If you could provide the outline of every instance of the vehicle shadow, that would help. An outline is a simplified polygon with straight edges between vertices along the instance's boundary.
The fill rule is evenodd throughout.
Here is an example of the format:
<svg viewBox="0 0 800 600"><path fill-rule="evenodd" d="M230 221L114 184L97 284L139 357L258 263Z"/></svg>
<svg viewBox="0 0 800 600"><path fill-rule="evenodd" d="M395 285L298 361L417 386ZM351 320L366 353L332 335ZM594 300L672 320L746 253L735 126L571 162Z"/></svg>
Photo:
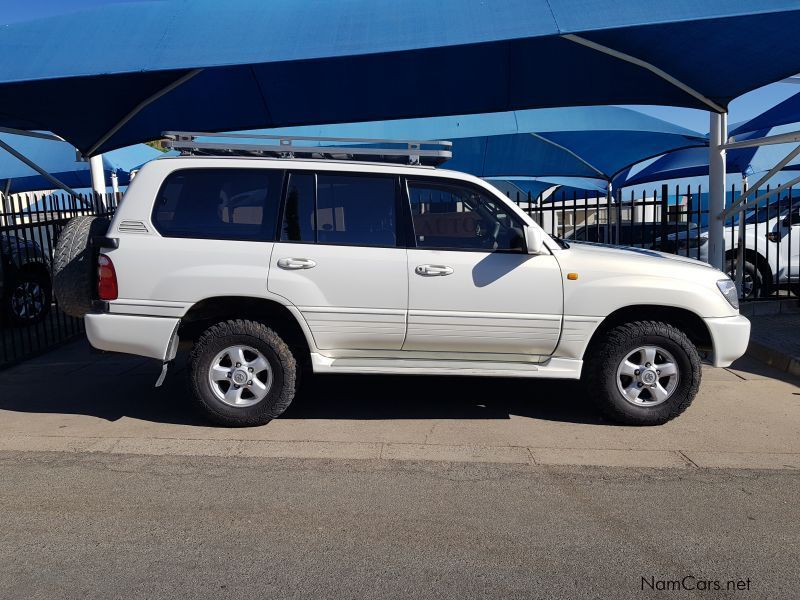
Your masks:
<svg viewBox="0 0 800 600"><path fill-rule="evenodd" d="M304 382L296 399L284 415L285 418L308 419L508 419L513 415L553 421L595 424L605 423L590 401L588 401L580 384L572 381L550 381L509 378L354 375L316 375Z"/></svg>
<svg viewBox="0 0 800 600"><path fill-rule="evenodd" d="M578 382L499 378L355 375L305 376L297 396L282 418L293 419L385 420L402 419L508 419L513 415L567 423L607 424L593 406ZM0 410L31 413L78 414L113 421L126 417L151 422L192 426L210 426L194 408L188 386L185 359L172 368L162 388L154 388L160 365L154 361L110 355L98 356L74 364L57 359L59 354L66 353L68 348L0 372Z"/></svg>

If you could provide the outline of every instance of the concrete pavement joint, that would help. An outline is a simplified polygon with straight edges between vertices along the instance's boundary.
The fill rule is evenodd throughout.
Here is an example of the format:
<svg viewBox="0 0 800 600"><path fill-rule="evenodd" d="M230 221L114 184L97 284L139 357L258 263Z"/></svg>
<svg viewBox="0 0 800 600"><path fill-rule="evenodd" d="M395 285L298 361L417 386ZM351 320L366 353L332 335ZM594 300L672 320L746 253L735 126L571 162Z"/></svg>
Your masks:
<svg viewBox="0 0 800 600"><path fill-rule="evenodd" d="M677 450L676 452L687 464L687 466L694 468L698 468L698 465L693 461L681 450Z"/></svg>
<svg viewBox="0 0 800 600"><path fill-rule="evenodd" d="M549 465L567 465L701 469L723 468L800 469L800 453L720 452L671 450L601 449L552 447L419 444L400 442L367 442L248 440L184 438L89 437L54 436L0 436L0 451L42 452L49 451L72 453L237 457L356 459L453 462L514 463L536 466Z"/></svg>

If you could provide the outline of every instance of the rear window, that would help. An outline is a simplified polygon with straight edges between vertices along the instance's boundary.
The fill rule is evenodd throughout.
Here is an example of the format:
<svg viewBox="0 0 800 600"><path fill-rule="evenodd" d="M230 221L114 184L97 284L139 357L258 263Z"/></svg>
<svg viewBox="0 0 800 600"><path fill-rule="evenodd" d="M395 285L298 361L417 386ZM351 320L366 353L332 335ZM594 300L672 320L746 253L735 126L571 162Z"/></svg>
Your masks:
<svg viewBox="0 0 800 600"><path fill-rule="evenodd" d="M283 171L268 169L217 169L185 169L170 174L163 183L156 200L153 212L153 221L156 228L162 235L169 237L180 237L264 241L273 241L275 234L278 207L283 179Z"/></svg>

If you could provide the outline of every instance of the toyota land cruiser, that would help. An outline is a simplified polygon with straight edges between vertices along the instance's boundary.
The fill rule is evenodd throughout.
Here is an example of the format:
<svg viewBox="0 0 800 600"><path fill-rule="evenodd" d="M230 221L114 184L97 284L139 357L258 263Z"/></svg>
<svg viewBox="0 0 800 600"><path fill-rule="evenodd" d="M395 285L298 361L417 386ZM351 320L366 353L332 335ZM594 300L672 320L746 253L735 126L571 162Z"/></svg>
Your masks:
<svg viewBox="0 0 800 600"><path fill-rule="evenodd" d="M530 217L489 184L473 176L422 165L397 164L396 157L424 163L447 154L408 143L407 150L295 148L289 143L255 150L276 158L252 157L238 144L227 152L238 156L209 156L217 145L177 136L176 148L194 155L158 159L145 165L131 184L110 224L84 217L68 223L57 245L55 284L61 306L84 317L89 342L98 349L153 357L169 365L181 344L191 348L189 382L199 407L215 422L236 426L262 424L283 413L294 397L301 368L317 373L419 374L582 379L604 414L628 424L661 424L687 409L701 385L701 356L717 367L727 366L747 350L750 324L739 312L736 288L727 275L698 261L642 249L622 249L550 238Z"/></svg>

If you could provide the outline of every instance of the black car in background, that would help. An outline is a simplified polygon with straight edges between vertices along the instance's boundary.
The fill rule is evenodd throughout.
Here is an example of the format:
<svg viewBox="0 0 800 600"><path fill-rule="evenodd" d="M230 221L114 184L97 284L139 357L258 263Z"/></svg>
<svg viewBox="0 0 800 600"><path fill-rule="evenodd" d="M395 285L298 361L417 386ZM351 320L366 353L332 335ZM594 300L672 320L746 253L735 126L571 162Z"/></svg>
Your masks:
<svg viewBox="0 0 800 600"><path fill-rule="evenodd" d="M51 269L49 257L36 242L5 233L0 233L0 292L2 316L5 321L13 325L32 325L42 320L50 309L52 298Z"/></svg>

